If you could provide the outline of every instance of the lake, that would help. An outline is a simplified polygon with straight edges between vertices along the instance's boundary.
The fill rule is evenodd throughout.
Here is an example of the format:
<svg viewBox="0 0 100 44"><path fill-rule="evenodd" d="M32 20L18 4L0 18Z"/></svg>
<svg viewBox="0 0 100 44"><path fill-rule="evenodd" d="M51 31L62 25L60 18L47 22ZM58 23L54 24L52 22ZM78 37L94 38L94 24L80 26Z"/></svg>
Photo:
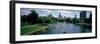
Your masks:
<svg viewBox="0 0 100 44"><path fill-rule="evenodd" d="M62 22L64 23L61 22L59 22L55 24L50 24L46 32L46 33L51 34L57 34L70 33L83 33L92 32L91 26L84 25L80 25L69 23Z"/></svg>
<svg viewBox="0 0 100 44"><path fill-rule="evenodd" d="M92 29L90 25L82 25L70 23L63 22L59 22L54 24L49 24L47 29L46 30L41 32L35 33L36 35L41 34L39 35L44 34L61 34L74 33L87 33L92 32Z"/></svg>

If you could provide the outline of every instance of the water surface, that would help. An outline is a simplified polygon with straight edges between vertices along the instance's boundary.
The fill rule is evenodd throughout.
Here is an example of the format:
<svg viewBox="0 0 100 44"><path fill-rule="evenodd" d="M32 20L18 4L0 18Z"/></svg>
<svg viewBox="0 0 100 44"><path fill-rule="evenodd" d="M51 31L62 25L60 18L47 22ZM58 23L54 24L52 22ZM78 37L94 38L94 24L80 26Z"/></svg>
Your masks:
<svg viewBox="0 0 100 44"><path fill-rule="evenodd" d="M45 33L48 34L57 34L70 33L84 33L91 32L91 26L85 25L80 25L69 23L61 22L59 22L55 24L49 24L48 28Z"/></svg>

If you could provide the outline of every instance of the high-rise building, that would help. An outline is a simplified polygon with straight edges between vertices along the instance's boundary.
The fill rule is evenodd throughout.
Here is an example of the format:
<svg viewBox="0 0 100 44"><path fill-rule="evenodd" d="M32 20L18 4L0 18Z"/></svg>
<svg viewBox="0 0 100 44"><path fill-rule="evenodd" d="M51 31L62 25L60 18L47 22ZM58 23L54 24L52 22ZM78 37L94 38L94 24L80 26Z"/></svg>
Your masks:
<svg viewBox="0 0 100 44"><path fill-rule="evenodd" d="M61 14L59 14L59 18L61 18Z"/></svg>
<svg viewBox="0 0 100 44"><path fill-rule="evenodd" d="M51 14L49 15L48 16L48 17L52 17L52 14Z"/></svg>
<svg viewBox="0 0 100 44"><path fill-rule="evenodd" d="M62 19L64 17L60 14L59 13L59 18Z"/></svg>
<svg viewBox="0 0 100 44"><path fill-rule="evenodd" d="M77 17L77 15L75 15L75 20Z"/></svg>
<svg viewBox="0 0 100 44"><path fill-rule="evenodd" d="M85 22L86 16L86 11L81 11L80 14L80 22L83 23Z"/></svg>

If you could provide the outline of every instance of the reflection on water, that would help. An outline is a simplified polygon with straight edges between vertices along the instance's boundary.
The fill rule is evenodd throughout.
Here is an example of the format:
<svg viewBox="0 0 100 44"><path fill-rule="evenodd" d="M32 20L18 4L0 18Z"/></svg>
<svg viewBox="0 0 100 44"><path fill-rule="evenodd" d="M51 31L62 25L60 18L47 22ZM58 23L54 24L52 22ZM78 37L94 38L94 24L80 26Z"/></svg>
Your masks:
<svg viewBox="0 0 100 44"><path fill-rule="evenodd" d="M49 24L48 27L45 32L40 32L36 34L63 34L66 33L64 34L69 33L83 33L92 32L91 26L89 25L81 25L69 23L62 22L64 23L61 22L59 22L55 24Z"/></svg>

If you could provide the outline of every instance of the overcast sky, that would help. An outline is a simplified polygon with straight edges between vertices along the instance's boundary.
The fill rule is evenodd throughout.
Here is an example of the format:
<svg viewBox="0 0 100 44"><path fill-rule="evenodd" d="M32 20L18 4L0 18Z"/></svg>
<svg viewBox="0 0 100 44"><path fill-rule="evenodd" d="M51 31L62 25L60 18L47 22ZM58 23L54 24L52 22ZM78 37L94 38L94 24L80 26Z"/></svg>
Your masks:
<svg viewBox="0 0 100 44"><path fill-rule="evenodd" d="M71 18L75 17L76 14L78 19L81 11L79 10L68 10L56 9L48 9L36 8L20 8L20 14L23 15L27 15L32 12L30 11L32 10L36 11L39 15L40 16L46 16L52 14L52 16L57 17L58 17L60 13L62 16L71 17ZM91 12L92 11L87 11L87 15L86 13L87 17L89 17L89 16Z"/></svg>

